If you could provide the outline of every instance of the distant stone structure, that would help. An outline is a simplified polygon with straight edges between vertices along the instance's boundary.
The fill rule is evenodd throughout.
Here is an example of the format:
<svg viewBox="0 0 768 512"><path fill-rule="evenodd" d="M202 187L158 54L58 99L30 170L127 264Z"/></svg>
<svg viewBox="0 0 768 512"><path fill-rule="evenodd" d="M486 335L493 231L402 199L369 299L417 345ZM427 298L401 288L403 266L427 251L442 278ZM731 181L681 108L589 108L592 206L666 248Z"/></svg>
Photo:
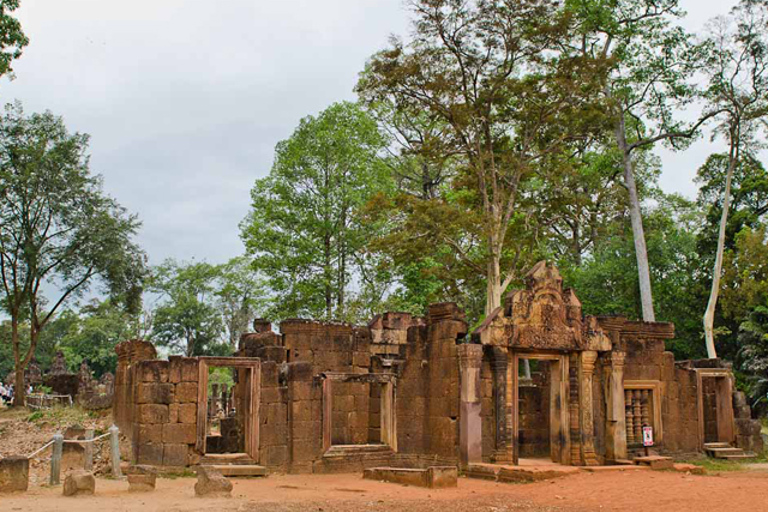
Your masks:
<svg viewBox="0 0 768 512"><path fill-rule="evenodd" d="M254 332L242 336L236 357L172 357L167 361L157 360L153 345L137 339L119 344L113 413L117 424L132 439L132 463L160 466L191 466L232 461L263 465L270 470L297 473L346 471L367 468L426 468L446 465L467 468L477 463L515 465L524 457L540 457L571 466L622 463L643 451L643 437L652 434L654 451L661 454L711 453L735 458L747 450L763 450L758 428L741 393L735 392L731 370L720 360L675 362L664 341L675 337L673 324L634 322L621 317L584 317L575 291L564 289L556 267L540 261L527 275L525 289L515 291L471 334L463 312L453 303L432 304L424 318L405 313L383 313L364 326L293 319L281 322L278 334L265 319L254 322ZM208 382L209 368L231 367L236 382L232 390L213 389ZM530 362L531 378L523 378L523 361Z"/></svg>

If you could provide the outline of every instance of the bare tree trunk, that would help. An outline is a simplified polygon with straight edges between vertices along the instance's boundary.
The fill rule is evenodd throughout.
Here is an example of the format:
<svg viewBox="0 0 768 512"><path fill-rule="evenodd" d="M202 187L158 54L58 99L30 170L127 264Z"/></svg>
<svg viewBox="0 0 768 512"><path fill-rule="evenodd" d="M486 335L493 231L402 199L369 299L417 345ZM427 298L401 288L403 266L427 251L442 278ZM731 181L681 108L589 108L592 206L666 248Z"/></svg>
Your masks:
<svg viewBox="0 0 768 512"><path fill-rule="evenodd" d="M714 318L719 292L722 269L725 235L730 204L731 188L732 177L738 158L738 149L734 147L736 143L732 143L730 150L728 167L718 237L716 256L713 272L712 286L708 303L703 319L706 345L708 358L713 359L717 358L716 350L714 340Z"/></svg>
<svg viewBox="0 0 768 512"><path fill-rule="evenodd" d="M14 362L15 378L13 407L23 407L25 404L25 397L26 393L24 375L24 371L26 366L23 362L21 351L18 329L18 323L17 316L13 315L11 320L12 326L12 342L14 357Z"/></svg>
<svg viewBox="0 0 768 512"><path fill-rule="evenodd" d="M631 156L626 139L624 118L621 116L615 128L615 134L618 146L622 154L624 169L624 181L629 194L629 207L638 271L639 285L643 320L647 322L655 322L655 317L647 251L639 199Z"/></svg>
<svg viewBox="0 0 768 512"><path fill-rule="evenodd" d="M485 312L486 316L490 315L493 311L501 305L502 283L500 269L500 258L499 254L494 247L494 243L492 240L491 245L491 257L487 265L487 288Z"/></svg>

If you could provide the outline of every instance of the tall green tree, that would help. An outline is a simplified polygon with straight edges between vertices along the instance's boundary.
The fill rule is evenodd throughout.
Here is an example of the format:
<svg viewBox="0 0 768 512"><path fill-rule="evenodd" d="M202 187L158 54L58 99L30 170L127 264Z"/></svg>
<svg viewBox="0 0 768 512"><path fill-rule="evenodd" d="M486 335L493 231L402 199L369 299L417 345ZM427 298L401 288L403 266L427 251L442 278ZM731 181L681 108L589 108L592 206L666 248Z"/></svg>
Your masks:
<svg viewBox="0 0 768 512"><path fill-rule="evenodd" d="M580 55L573 59L561 51L561 41L569 32L568 20L561 16L556 2L545 0L505 0L470 2L455 0L417 0L410 3L413 14L413 37L407 42L394 39L390 47L372 56L356 88L368 105L389 105L411 117L419 111L442 130L439 145L422 145L420 155L431 163L450 156L459 170L451 185L452 197L404 204L413 214L408 222L416 231L403 230L404 242L421 247L426 239L435 248L449 247L459 261L485 283L485 314L489 314L500 306L503 292L520 274L531 248L528 210L524 207L526 181L535 175L545 182L547 171L557 172L563 150L593 128L592 91L601 87L600 61ZM435 226L429 234L420 226ZM416 221L417 215L430 222ZM466 223L476 226L466 231Z"/></svg>
<svg viewBox="0 0 768 512"><path fill-rule="evenodd" d="M683 16L678 0L567 0L564 8L578 20L578 34L571 40L572 51L603 60L610 65L609 79L603 89L615 142L621 161L624 184L627 189L642 306L642 318L646 321L655 321L651 276L646 238L643 227L641 198L638 192L635 159L639 150L664 141L674 148L683 147L714 112L708 111L695 123L684 123L679 113L695 100L697 93L693 76L701 64L701 51L677 22Z"/></svg>
<svg viewBox="0 0 768 512"><path fill-rule="evenodd" d="M716 109L723 112L720 123L716 127L715 134L723 137L729 146L728 163L724 188L715 259L712 274L712 285L703 320L708 357L717 358L714 335L715 312L719 296L733 173L743 153L754 152L764 145L762 137L765 133L765 122L768 117L768 18L768 3L763 0L742 0L731 12L730 16L713 20L709 39L710 51L705 69L710 83L705 97Z"/></svg>
<svg viewBox="0 0 768 512"><path fill-rule="evenodd" d="M20 0L0 0L0 76L12 73L12 62L21 56L23 48L28 45L29 41L23 31L20 22L11 15L20 5Z"/></svg>
<svg viewBox="0 0 768 512"><path fill-rule="evenodd" d="M160 296L159 304L152 312L152 336L161 346L165 346L188 357L212 354L219 354L228 350L224 341L224 327L220 313L216 306L216 282L220 275L219 267L203 262L179 263L173 260L168 260L153 270L150 290Z"/></svg>
<svg viewBox="0 0 768 512"><path fill-rule="evenodd" d="M336 103L318 115L304 118L289 139L280 142L277 146L274 164L268 176L256 181L251 193L252 205L250 213L241 225L241 236L253 263L254 269L264 275L272 292L270 312L271 317L308 316L329 319L348 319L348 305L355 280L364 278L370 263L362 252L368 240L376 234L377 226L363 220L362 208L373 195L391 188L389 173L381 158L387 140L379 131L375 120L355 103Z"/></svg>
<svg viewBox="0 0 768 512"><path fill-rule="evenodd" d="M40 335L44 328L67 303L81 296L98 283L116 300L130 309L138 308L146 257L133 240L139 225L138 220L102 191L100 176L90 174L87 155L88 135L68 132L62 119L50 113L26 115L20 105L8 105L0 121L0 283L3 295L3 306L11 320L11 337L16 375L16 405L24 405L24 370L35 353ZM19 333L20 323L26 319L29 323L29 343L23 351Z"/></svg>
<svg viewBox="0 0 768 512"><path fill-rule="evenodd" d="M249 331L251 322L265 311L268 295L265 285L260 277L253 269L248 258L242 256L232 259L219 267L219 275L215 285L216 305L221 315L230 346L236 349L241 335Z"/></svg>

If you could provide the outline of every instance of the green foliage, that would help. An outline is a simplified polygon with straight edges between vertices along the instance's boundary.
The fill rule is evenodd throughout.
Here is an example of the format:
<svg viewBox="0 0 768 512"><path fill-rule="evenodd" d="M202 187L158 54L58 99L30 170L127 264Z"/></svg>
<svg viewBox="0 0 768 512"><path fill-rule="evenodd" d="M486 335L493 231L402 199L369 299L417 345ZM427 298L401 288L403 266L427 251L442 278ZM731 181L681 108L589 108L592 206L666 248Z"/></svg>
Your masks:
<svg viewBox="0 0 768 512"><path fill-rule="evenodd" d="M223 367L212 367L209 371L209 393L212 392L212 385L215 384L219 385L226 384L230 390L234 384L235 384L231 368Z"/></svg>
<svg viewBox="0 0 768 512"><path fill-rule="evenodd" d="M355 278L374 287L383 286L370 278L371 260L363 251L365 245L378 229L376 225L363 222L361 207L374 195L390 188L389 174L380 156L386 142L372 118L353 103L336 103L315 117L309 116L303 119L290 138L278 143L274 164L268 177L257 180L251 193L252 209L241 225L242 237L253 263L253 268L264 275L273 294L270 298L269 317L276 319L299 316L351 320L348 306Z"/></svg>
<svg viewBox="0 0 768 512"><path fill-rule="evenodd" d="M229 351L222 342L224 328L221 316L214 304L216 287L216 281L220 275L219 267L203 262L179 263L172 260L168 260L154 269L150 289L161 296L161 302L153 312L152 336L160 345L168 347L175 352L180 352L189 357L201 355L224 355Z"/></svg>
<svg viewBox="0 0 768 512"><path fill-rule="evenodd" d="M86 293L96 283L118 303L130 310L139 308L146 256L132 240L139 226L137 219L102 191L101 178L90 174L87 155L88 135L69 133L62 120L50 113L26 115L19 104L7 105L0 122L0 254L0 280L2 284L2 303L11 320L11 343L21 371L35 354L41 332L66 304ZM18 328L25 320L29 325L29 344L22 354ZM18 396L23 400L23 389Z"/></svg>
<svg viewBox="0 0 768 512"><path fill-rule="evenodd" d="M19 6L19 0L0 0L0 77L13 71L11 65L13 60L17 59L21 56L23 48L28 45L29 41L23 32L19 21L11 15Z"/></svg>
<svg viewBox="0 0 768 512"><path fill-rule="evenodd" d="M267 292L263 281L253 269L247 257L237 257L218 267L219 273L215 286L216 306L222 318L230 346L236 347L242 334L249 331L251 322L264 311L267 306Z"/></svg>
<svg viewBox="0 0 768 512"><path fill-rule="evenodd" d="M664 197L657 206L646 211L645 220L649 259L655 291L654 298L660 321L675 322L676 336L668 348L679 358L692 358L705 356L701 336L702 328L699 320L704 289L700 282L700 258L696 246L696 229L700 216L691 203L674 196ZM602 241L594 252L586 258L581 266L562 268L567 285L575 289L582 303L585 314L607 315L620 314L635 320L642 317L631 229L627 220L615 227L616 231Z"/></svg>

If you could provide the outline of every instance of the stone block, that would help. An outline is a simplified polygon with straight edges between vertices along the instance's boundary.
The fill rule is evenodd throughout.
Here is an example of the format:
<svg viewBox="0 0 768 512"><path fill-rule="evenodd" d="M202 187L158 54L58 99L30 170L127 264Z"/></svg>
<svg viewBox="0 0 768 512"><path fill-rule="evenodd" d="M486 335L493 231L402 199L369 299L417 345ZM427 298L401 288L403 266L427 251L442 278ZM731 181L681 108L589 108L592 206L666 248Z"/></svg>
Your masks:
<svg viewBox="0 0 768 512"><path fill-rule="evenodd" d="M148 382L138 384L136 391L136 403L141 404L168 404L173 403L174 385L169 383Z"/></svg>
<svg viewBox="0 0 768 512"><path fill-rule="evenodd" d="M137 366L138 376L138 380L141 382L155 382L164 383L168 382L169 376L169 361L153 360L140 361Z"/></svg>
<svg viewBox="0 0 768 512"><path fill-rule="evenodd" d="M178 423L197 423L197 404L191 403L187 403L178 405Z"/></svg>
<svg viewBox="0 0 768 512"><path fill-rule="evenodd" d="M196 442L197 434L197 427L195 423L168 423L163 425L163 432L162 437L164 443L176 443L193 444Z"/></svg>
<svg viewBox="0 0 768 512"><path fill-rule="evenodd" d="M145 465L133 465L127 471L127 478L129 485L129 492L150 492L154 490L156 485L157 470L153 466Z"/></svg>
<svg viewBox="0 0 768 512"><path fill-rule="evenodd" d="M89 495L93 495L95 491L95 478L91 472L82 470L78 470L70 473L66 476L63 487L63 495L66 496Z"/></svg>
<svg viewBox="0 0 768 512"><path fill-rule="evenodd" d="M312 364L305 362L296 362L294 363L288 363L287 368L288 368L287 377L289 381L312 381Z"/></svg>
<svg viewBox="0 0 768 512"><path fill-rule="evenodd" d="M175 385L175 401L179 403L196 403L198 400L198 384L195 382L182 382Z"/></svg>
<svg viewBox="0 0 768 512"><path fill-rule="evenodd" d="M163 465L163 459L164 451L163 444L159 443L142 443L138 445L136 462L141 465L154 465L159 466Z"/></svg>
<svg viewBox="0 0 768 512"><path fill-rule="evenodd" d="M167 405L153 404L144 404L138 406L137 411L136 421L142 424L157 424L168 423L169 419L169 410Z"/></svg>
<svg viewBox="0 0 768 512"><path fill-rule="evenodd" d="M292 402L291 406L292 414L292 420L295 422L311 421L312 417L311 410L311 402L307 400L303 400L305 401Z"/></svg>
<svg viewBox="0 0 768 512"><path fill-rule="evenodd" d="M29 461L26 457L16 456L13 456L0 459L0 493L17 492L22 492L28 490Z"/></svg>
<svg viewBox="0 0 768 512"><path fill-rule="evenodd" d="M310 461L314 459L317 454L315 449L314 444L311 440L294 440L293 445L293 457L292 457L294 461Z"/></svg>
<svg viewBox="0 0 768 512"><path fill-rule="evenodd" d="M138 424L137 429L137 437L135 441L141 444L154 443L162 443L162 436L163 424Z"/></svg>
<svg viewBox="0 0 768 512"><path fill-rule="evenodd" d="M197 482L195 485L195 493L197 497L231 497L231 493L233 487L232 483L223 476L220 471L211 466L203 466L198 466L197 473Z"/></svg>
<svg viewBox="0 0 768 512"><path fill-rule="evenodd" d="M198 382L199 378L199 363L197 359L193 358L188 358L177 356L169 356L169 382L176 384L182 382Z"/></svg>
<svg viewBox="0 0 768 512"><path fill-rule="evenodd" d="M181 467L186 467L188 464L188 444L172 443L174 444L163 444L163 454L162 465L166 466Z"/></svg>
<svg viewBox="0 0 768 512"><path fill-rule="evenodd" d="M289 457L289 452L287 446L283 445L277 446L269 446L266 450L266 466L281 466L287 464Z"/></svg>
<svg viewBox="0 0 768 512"><path fill-rule="evenodd" d="M169 423L178 423L179 421L179 404L175 403L171 404L169 404Z"/></svg>

